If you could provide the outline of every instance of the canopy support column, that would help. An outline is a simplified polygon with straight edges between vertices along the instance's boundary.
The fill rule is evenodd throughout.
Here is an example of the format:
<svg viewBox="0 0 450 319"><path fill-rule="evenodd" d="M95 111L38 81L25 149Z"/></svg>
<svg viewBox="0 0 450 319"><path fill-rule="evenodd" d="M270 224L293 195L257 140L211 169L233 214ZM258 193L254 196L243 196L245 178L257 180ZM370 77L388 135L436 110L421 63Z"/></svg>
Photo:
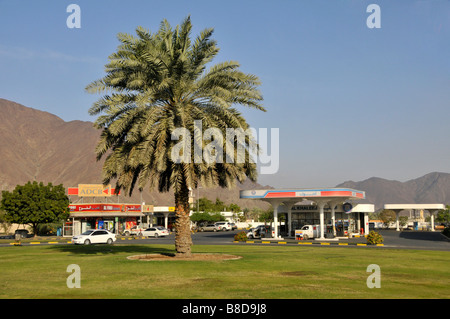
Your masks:
<svg viewBox="0 0 450 319"><path fill-rule="evenodd" d="M284 202L281 200L269 200L270 204L273 206L274 212L273 214L274 218L273 225L274 223L274 237L277 238L279 237L278 228L278 214L279 206Z"/></svg>

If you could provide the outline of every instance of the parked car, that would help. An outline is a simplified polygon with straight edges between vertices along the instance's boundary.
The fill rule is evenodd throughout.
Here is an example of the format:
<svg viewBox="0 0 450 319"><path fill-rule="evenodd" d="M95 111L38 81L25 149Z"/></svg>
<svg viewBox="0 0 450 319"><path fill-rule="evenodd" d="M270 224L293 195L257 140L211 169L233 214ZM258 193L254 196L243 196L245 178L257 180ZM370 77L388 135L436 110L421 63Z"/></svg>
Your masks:
<svg viewBox="0 0 450 319"><path fill-rule="evenodd" d="M124 236L128 236L132 235L141 236L143 231L146 229L139 226L133 226L132 228L126 229L123 233Z"/></svg>
<svg viewBox="0 0 450 319"><path fill-rule="evenodd" d="M218 229L216 225L217 224L208 224L204 225L200 227L199 226L199 231L212 231L216 232Z"/></svg>
<svg viewBox="0 0 450 319"><path fill-rule="evenodd" d="M15 236L18 235L20 235L21 238L25 238L29 237L29 231L25 229L17 229L15 232Z"/></svg>
<svg viewBox="0 0 450 319"><path fill-rule="evenodd" d="M247 236L249 239L260 238L268 238L273 237L273 234L272 227L268 225L260 225L254 228L250 228L247 232Z"/></svg>
<svg viewBox="0 0 450 319"><path fill-rule="evenodd" d="M72 238L72 243L77 244L83 244L85 245L102 243L111 244L115 241L116 241L116 236L115 234L103 229L92 229L84 232L80 235L77 235Z"/></svg>
<svg viewBox="0 0 450 319"><path fill-rule="evenodd" d="M147 230L142 231L142 236L147 237L154 237L156 238L161 236L162 237L168 236L169 235L169 231L165 228L161 226L154 226L156 227L152 227L145 229Z"/></svg>
<svg viewBox="0 0 450 319"><path fill-rule="evenodd" d="M230 223L228 222L216 222L215 224L217 228L217 230L218 230L221 231L219 230L225 231L232 230L232 227Z"/></svg>
<svg viewBox="0 0 450 319"><path fill-rule="evenodd" d="M230 223L231 227L232 230L236 230L237 229L237 225L234 223Z"/></svg>

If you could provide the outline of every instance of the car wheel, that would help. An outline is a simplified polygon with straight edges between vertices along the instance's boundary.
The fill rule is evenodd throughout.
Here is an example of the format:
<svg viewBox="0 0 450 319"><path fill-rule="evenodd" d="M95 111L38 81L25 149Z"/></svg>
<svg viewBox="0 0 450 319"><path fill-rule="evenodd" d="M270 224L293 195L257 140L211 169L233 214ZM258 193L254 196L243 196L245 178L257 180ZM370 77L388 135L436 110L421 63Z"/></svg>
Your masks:
<svg viewBox="0 0 450 319"><path fill-rule="evenodd" d="M214 229L214 232L217 232L217 229Z"/></svg>
<svg viewBox="0 0 450 319"><path fill-rule="evenodd" d="M107 244L109 244L109 245L113 243L113 241L110 237L109 239L108 237Z"/></svg>
<svg viewBox="0 0 450 319"><path fill-rule="evenodd" d="M124 234L125 236L129 236L130 234L130 232L125 232Z"/></svg>
<svg viewBox="0 0 450 319"><path fill-rule="evenodd" d="M91 243L89 239L87 239L84 241L84 245L90 245L90 243Z"/></svg>
<svg viewBox="0 0 450 319"><path fill-rule="evenodd" d="M303 239L306 240L310 239L309 238L308 235L303 235Z"/></svg>
<svg viewBox="0 0 450 319"><path fill-rule="evenodd" d="M155 233L154 237L157 238L159 237L158 233Z"/></svg>

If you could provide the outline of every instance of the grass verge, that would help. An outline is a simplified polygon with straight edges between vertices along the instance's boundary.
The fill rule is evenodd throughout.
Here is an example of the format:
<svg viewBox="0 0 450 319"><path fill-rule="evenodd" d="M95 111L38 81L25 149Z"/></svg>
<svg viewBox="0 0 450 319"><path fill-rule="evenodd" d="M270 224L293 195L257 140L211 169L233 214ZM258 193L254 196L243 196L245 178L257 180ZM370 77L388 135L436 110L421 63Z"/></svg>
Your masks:
<svg viewBox="0 0 450 319"><path fill-rule="evenodd" d="M40 298L44 299L71 298L96 298L197 299L229 299L256 298L287 299L310 298L389 298L450 298L450 293L448 289L450 253L438 251L398 250L354 247L268 246L247 246L243 245L229 246L193 246L193 253L222 253L242 256L242 259L223 261L150 261L128 260L126 256L156 253L173 253L173 245L121 245L74 246L68 245L0 247L0 298ZM366 281L370 274L366 268L372 264L378 264L381 272L381 288L368 289ZM71 264L77 264L81 271L81 288L68 288L66 282L69 274L66 267Z"/></svg>

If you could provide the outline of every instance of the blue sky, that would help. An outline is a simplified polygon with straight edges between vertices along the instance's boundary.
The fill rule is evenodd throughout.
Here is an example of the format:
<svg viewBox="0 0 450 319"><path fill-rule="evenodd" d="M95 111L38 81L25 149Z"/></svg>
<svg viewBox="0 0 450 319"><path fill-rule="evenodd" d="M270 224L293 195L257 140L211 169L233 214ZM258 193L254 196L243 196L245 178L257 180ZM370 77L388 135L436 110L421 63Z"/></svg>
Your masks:
<svg viewBox="0 0 450 319"><path fill-rule="evenodd" d="M55 114L67 121L76 120L95 121L86 113L98 96L85 93L84 88L90 82L103 76L103 69L108 57L118 47L117 32L133 33L138 25L155 32L165 17L174 27L190 14L194 26L193 37L206 27L215 28L214 37L222 51L214 61L236 60L241 63L241 70L260 76L266 113L253 110L242 110L250 124L256 128L280 128L280 167L277 174L259 176L259 182L277 187L331 187L347 180L359 181L375 176L403 181L418 177L433 171L450 172L450 1L378 1L374 0L308 1L195 1L101 1L26 1L0 0L0 97ZM66 26L67 6L73 2L81 7L81 29L70 29ZM366 26L367 6L372 3L379 4L381 11L381 29L371 29Z"/></svg>

